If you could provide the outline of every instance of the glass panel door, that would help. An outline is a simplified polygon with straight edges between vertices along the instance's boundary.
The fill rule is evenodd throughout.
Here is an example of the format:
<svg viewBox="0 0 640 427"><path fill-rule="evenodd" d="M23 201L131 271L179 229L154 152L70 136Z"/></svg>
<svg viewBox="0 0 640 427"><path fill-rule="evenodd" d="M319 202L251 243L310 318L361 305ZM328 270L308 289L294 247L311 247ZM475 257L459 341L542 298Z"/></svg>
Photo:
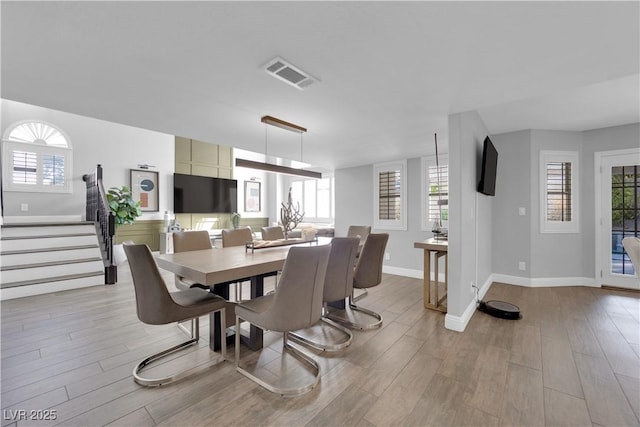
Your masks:
<svg viewBox="0 0 640 427"><path fill-rule="evenodd" d="M601 160L600 167L600 206L601 217L597 251L597 263L600 271L596 271L596 276L601 285L605 285L636 289L640 289L640 282L632 264L622 245L622 241L625 237L634 236L640 237L640 150L623 150L625 151L596 153L596 158Z"/></svg>
<svg viewBox="0 0 640 427"><path fill-rule="evenodd" d="M622 239L631 236L639 236L640 220L640 166L635 165L631 166L612 166L611 171L611 236L612 242L611 265L611 272L615 274L630 275L635 275L635 270L629 258L622 245Z"/></svg>

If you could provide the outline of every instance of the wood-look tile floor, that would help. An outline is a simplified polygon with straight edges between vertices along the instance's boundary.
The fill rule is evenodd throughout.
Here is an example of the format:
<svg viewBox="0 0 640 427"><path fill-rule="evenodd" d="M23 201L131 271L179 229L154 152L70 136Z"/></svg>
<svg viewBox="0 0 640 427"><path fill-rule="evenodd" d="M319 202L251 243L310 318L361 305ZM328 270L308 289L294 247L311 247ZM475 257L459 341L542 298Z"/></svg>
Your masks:
<svg viewBox="0 0 640 427"><path fill-rule="evenodd" d="M444 329L444 314L422 308L422 281L389 275L359 303L384 315L384 327L374 331L355 331L353 344L341 354L325 356L316 353L323 374L319 386L302 397L284 398L268 392L236 372L232 362L221 363L179 383L155 388L143 388L132 381L131 368L146 355L185 340L176 325L146 326L137 320L131 277L126 268L119 271L120 281L116 286L97 287L1 302L1 358L2 425L132 426L249 425L300 426L474 425L537 426L638 426L640 422L640 294L592 288L524 288L494 283L486 298L507 300L520 306L525 317L517 321L499 320L477 312L463 334ZM280 334L266 333L265 348L258 354L243 349L243 362L269 376L283 367ZM208 322L203 318L201 343L155 370L183 367L220 357L208 350ZM28 419L54 414L56 419ZM316 327L311 333L326 333ZM164 275L169 284L173 276Z"/></svg>

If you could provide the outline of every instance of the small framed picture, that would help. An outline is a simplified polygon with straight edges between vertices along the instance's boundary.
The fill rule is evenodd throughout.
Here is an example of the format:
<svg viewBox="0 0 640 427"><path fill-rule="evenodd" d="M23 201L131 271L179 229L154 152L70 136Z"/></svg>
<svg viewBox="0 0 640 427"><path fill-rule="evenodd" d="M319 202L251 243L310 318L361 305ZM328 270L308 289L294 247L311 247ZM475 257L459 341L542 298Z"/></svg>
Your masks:
<svg viewBox="0 0 640 427"><path fill-rule="evenodd" d="M130 181L133 200L142 202L141 203L140 207L143 212L155 212L159 211L159 195L158 172L146 170L142 170L130 169Z"/></svg>
<svg viewBox="0 0 640 427"><path fill-rule="evenodd" d="M256 181L245 181L244 184L245 199L244 204L244 212L260 212L261 208L261 183Z"/></svg>

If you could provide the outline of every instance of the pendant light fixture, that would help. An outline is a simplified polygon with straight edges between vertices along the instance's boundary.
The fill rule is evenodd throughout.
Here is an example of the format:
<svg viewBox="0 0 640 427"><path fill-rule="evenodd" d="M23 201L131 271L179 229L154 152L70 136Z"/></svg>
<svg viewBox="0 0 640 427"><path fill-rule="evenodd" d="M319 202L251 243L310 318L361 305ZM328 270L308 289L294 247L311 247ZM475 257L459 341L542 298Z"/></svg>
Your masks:
<svg viewBox="0 0 640 427"><path fill-rule="evenodd" d="M265 162L260 162L237 158L236 157L235 166L238 167L244 167L269 172L285 174L305 177L318 179L322 178L322 174L318 172L284 166ZM265 124L265 158L267 154L267 130L266 125L269 125L281 128L296 133L300 133L300 140L301 160L302 162L302 152L303 148L302 141L302 134L307 131L307 129L298 125L270 116L263 116L260 121Z"/></svg>

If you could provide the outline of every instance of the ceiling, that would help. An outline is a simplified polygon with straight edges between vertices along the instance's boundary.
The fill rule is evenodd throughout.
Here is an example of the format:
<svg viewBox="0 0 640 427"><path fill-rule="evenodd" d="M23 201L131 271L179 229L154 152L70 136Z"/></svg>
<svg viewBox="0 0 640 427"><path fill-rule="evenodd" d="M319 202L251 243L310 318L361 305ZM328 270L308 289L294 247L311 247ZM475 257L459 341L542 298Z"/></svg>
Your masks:
<svg viewBox="0 0 640 427"><path fill-rule="evenodd" d="M524 129L583 130L639 122L640 2L146 2L1 2L1 98L264 153L266 141L268 154L307 162L331 169L433 154L433 134L437 132L439 142L447 143L449 114L477 109L492 134ZM302 92L268 75L261 67L277 55L321 80ZM271 127L265 142L265 126L259 120L266 114L306 127L301 155L299 135Z"/></svg>

